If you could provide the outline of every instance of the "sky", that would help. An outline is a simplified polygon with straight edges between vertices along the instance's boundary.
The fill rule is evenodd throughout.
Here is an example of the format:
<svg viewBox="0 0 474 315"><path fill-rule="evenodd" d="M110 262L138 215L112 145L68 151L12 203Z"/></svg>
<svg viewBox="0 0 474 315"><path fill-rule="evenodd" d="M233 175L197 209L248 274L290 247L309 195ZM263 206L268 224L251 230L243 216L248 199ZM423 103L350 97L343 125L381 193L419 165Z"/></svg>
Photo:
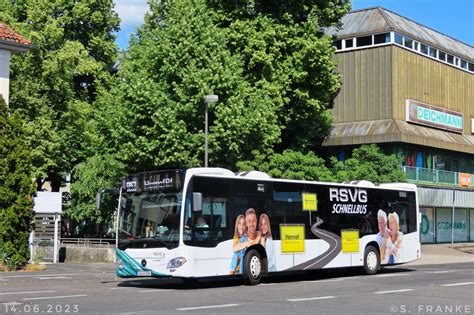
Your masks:
<svg viewBox="0 0 474 315"><path fill-rule="evenodd" d="M355 10L379 6L383 7L398 14L430 28L468 44L474 47L474 0L352 0L352 9ZM143 22L143 17L148 8L147 0L115 0L115 9L119 14L122 21L121 26L121 30L117 35L117 43L122 50L127 49L130 34L134 32Z"/></svg>

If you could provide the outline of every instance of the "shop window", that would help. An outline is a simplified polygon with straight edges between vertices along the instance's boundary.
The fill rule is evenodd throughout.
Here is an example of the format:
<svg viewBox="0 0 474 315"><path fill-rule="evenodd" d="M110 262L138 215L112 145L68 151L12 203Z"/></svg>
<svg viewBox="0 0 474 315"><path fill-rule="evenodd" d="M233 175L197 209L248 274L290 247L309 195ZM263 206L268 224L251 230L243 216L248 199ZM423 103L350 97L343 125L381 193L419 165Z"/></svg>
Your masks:
<svg viewBox="0 0 474 315"><path fill-rule="evenodd" d="M374 44L378 44L389 43L390 41L390 33L383 33L385 34L380 34L374 35Z"/></svg>
<svg viewBox="0 0 474 315"><path fill-rule="evenodd" d="M446 208L440 208L436 210L436 236L437 242L442 243L448 243L452 241L457 242L463 242L468 240L467 209L454 209L454 224L452 224L452 209Z"/></svg>
<svg viewBox="0 0 474 315"><path fill-rule="evenodd" d="M372 36L365 36L361 37L357 37L356 40L356 46L359 47L369 46L372 45Z"/></svg>
<svg viewBox="0 0 474 315"><path fill-rule="evenodd" d="M351 38L352 39L348 39L344 40L345 44L345 48L352 48L353 46L353 39Z"/></svg>
<svg viewBox="0 0 474 315"><path fill-rule="evenodd" d="M469 228L470 234L469 232L470 237L470 241L474 241L474 210L470 210L470 218L469 222L470 230Z"/></svg>
<svg viewBox="0 0 474 315"><path fill-rule="evenodd" d="M424 243L433 243L434 241L434 209L432 208L420 208L421 218L421 225L420 229L421 235L421 242Z"/></svg>

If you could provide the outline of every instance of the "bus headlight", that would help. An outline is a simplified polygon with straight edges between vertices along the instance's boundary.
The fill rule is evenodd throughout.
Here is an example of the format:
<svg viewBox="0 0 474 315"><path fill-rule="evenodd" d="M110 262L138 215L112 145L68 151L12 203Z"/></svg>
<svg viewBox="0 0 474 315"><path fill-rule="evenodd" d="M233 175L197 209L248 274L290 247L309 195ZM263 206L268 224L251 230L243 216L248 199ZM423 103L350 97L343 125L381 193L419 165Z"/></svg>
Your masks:
<svg viewBox="0 0 474 315"><path fill-rule="evenodd" d="M175 269L181 267L185 262L186 264L187 260L185 257L176 257L169 261L167 267L169 269Z"/></svg>
<svg viewBox="0 0 474 315"><path fill-rule="evenodd" d="M120 269L123 269L124 268L124 264L122 259L118 258L120 259L117 259L116 263L116 267Z"/></svg>

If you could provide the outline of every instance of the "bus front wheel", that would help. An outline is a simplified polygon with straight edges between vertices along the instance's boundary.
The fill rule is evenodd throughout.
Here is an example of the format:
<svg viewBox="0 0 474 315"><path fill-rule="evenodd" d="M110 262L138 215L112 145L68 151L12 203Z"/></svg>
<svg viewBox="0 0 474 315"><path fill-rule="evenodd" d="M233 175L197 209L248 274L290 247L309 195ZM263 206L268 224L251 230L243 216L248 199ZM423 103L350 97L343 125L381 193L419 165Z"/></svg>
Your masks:
<svg viewBox="0 0 474 315"><path fill-rule="evenodd" d="M364 272L369 275L371 275L376 274L380 267L380 255L378 250L373 246L367 246L364 253Z"/></svg>
<svg viewBox="0 0 474 315"><path fill-rule="evenodd" d="M262 260L260 255L256 249L251 249L245 256L244 260L245 264L243 274L245 283L251 285L256 285L260 283L262 276Z"/></svg>

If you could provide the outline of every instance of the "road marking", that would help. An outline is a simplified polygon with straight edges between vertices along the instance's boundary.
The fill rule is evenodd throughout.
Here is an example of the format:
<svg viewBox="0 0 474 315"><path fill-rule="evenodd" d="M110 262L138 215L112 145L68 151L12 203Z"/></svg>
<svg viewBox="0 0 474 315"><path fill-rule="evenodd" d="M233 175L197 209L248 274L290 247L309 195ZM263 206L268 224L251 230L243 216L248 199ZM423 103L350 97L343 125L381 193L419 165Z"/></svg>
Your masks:
<svg viewBox="0 0 474 315"><path fill-rule="evenodd" d="M8 306L10 305L12 306L25 304L26 303L14 302L3 302L5 303L0 303L2 305Z"/></svg>
<svg viewBox="0 0 474 315"><path fill-rule="evenodd" d="M460 286L474 284L474 282L462 282L464 283L460 283L444 284L440 286L448 287L455 286Z"/></svg>
<svg viewBox="0 0 474 315"><path fill-rule="evenodd" d="M71 298L80 297L87 297L87 295L70 295L66 296L55 296L45 297L29 298L21 299L24 301L38 300L53 299Z"/></svg>
<svg viewBox="0 0 474 315"><path fill-rule="evenodd" d="M436 271L425 271L425 273L435 274L439 274L448 273L455 272L452 270L440 270Z"/></svg>
<svg viewBox="0 0 474 315"><path fill-rule="evenodd" d="M315 283L332 282L337 282L345 280L344 278L336 278L338 279L334 279L318 280L309 280L303 282Z"/></svg>
<svg viewBox="0 0 474 315"><path fill-rule="evenodd" d="M47 280L62 279L72 279L71 277L59 276L55 277L35 277L36 279L43 280Z"/></svg>
<svg viewBox="0 0 474 315"><path fill-rule="evenodd" d="M393 277L408 276L408 274L403 274L398 273L394 274L381 274L374 276L377 277Z"/></svg>
<svg viewBox="0 0 474 315"><path fill-rule="evenodd" d="M392 293L407 292L415 290L413 289L402 289L398 290L394 290L384 291L373 292L376 294L383 294Z"/></svg>
<svg viewBox="0 0 474 315"><path fill-rule="evenodd" d="M278 285L275 283L260 283L260 285L265 286Z"/></svg>
<svg viewBox="0 0 474 315"><path fill-rule="evenodd" d="M110 290L118 290L125 289L129 289L132 287L113 287L111 288L107 288Z"/></svg>
<svg viewBox="0 0 474 315"><path fill-rule="evenodd" d="M240 304L224 304L222 305L212 305L206 306L192 307L182 308L178 308L175 310L182 311L194 310L205 309L222 308L240 306Z"/></svg>
<svg viewBox="0 0 474 315"><path fill-rule="evenodd" d="M7 295L22 294L26 294L43 293L53 293L57 291L51 290L46 290L44 291L22 291L14 292L0 293L0 295Z"/></svg>
<svg viewBox="0 0 474 315"><path fill-rule="evenodd" d="M147 293L156 292L154 293L158 292L162 292L173 291L170 289L155 289L157 290L149 289L151 290L147 290L137 291L140 293Z"/></svg>
<svg viewBox="0 0 474 315"><path fill-rule="evenodd" d="M291 299L287 299L287 301L293 302L306 301L313 300L317 300L332 299L336 297L334 296L321 296L323 297L319 297L303 298Z"/></svg>

